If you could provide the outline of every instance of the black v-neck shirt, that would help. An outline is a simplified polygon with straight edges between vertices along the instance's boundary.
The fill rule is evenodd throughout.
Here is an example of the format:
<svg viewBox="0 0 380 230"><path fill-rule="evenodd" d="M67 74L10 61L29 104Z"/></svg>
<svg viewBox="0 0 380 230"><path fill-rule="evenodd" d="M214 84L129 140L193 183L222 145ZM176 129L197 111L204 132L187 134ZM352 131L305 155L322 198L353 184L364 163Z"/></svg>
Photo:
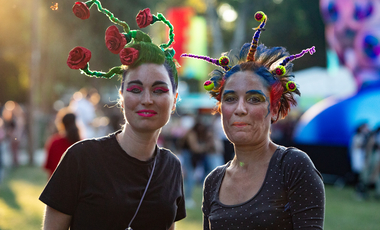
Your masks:
<svg viewBox="0 0 380 230"><path fill-rule="evenodd" d="M72 216L70 229L124 230L134 215L146 186L153 167L154 160L156 157L156 164L150 184L139 211L131 226L135 230L144 230L149 229L166 230L176 221L185 218L186 214L184 200L182 173L180 162L176 156L167 149L156 147L155 157L147 161L141 161L128 155L120 146L114 133L106 137L81 141L69 148L65 154L56 170L40 196L40 200L49 206L61 212Z"/></svg>
<svg viewBox="0 0 380 230"><path fill-rule="evenodd" d="M321 174L317 170L307 154L295 148L287 148L279 146L272 157L270 161L264 181L256 195L244 203L235 205L226 205L221 203L219 199L219 192L225 173L231 162L217 168L209 174L204 183L203 202L202 209L204 216L204 230L219 230L254 229L258 230L285 229L289 230L294 229L323 229L324 217L325 198L324 187Z"/></svg>

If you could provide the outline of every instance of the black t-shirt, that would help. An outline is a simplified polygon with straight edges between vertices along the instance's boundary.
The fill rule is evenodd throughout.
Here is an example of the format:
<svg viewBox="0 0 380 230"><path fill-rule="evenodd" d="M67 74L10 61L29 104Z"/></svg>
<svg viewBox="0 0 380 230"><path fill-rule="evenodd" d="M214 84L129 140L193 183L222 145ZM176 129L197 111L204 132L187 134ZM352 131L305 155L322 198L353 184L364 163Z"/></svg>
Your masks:
<svg viewBox="0 0 380 230"><path fill-rule="evenodd" d="M61 212L72 216L70 230L80 229L124 230L134 215L147 184L154 162L154 158L147 161L141 161L128 155L117 142L115 133L106 137L79 142L67 150L59 165L40 196L40 200L49 206ZM176 156L168 150L156 147L155 159L157 158L153 176L142 204L131 226L135 230L143 230L150 229L165 230L169 228L173 222L185 218L186 214L184 201L183 184L180 162Z"/></svg>
<svg viewBox="0 0 380 230"><path fill-rule="evenodd" d="M303 152L294 148L287 148L279 146L272 157L269 164L265 179L258 193L251 199L241 204L235 205L224 205L219 200L219 192L222 181L230 162L223 166L217 168L209 174L205 181L204 187L203 202L202 210L204 214L204 230L216 230L223 229L227 230L246 229L264 230L279 229L323 229L325 200L324 187L321 175L314 166L310 158Z"/></svg>

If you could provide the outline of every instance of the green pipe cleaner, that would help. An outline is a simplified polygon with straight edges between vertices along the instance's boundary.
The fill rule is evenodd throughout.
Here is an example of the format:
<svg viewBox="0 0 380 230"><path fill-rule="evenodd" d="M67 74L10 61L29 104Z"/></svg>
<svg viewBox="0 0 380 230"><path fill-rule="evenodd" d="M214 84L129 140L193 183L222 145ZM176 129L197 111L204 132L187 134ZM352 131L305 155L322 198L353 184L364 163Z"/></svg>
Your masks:
<svg viewBox="0 0 380 230"><path fill-rule="evenodd" d="M169 40L167 44L162 44L159 46L163 49L167 48L173 43L174 39L174 32L172 24L160 13L157 14L157 19L153 14L154 21L161 21L166 24L169 28Z"/></svg>
<svg viewBox="0 0 380 230"><path fill-rule="evenodd" d="M110 79L116 75L122 74L123 72L123 68L120 66L114 67L110 69L107 73L103 72L95 71L91 71L89 68L89 63L87 63L86 67L82 69L80 69L81 73L86 75L90 77L103 78Z"/></svg>
<svg viewBox="0 0 380 230"><path fill-rule="evenodd" d="M122 21L117 18L108 10L102 7L100 1L96 0L89 0L95 3L98 9L98 11L103 13L107 15L110 20L114 23L119 25L123 27L125 32L128 33L130 32L130 28L128 24L126 22Z"/></svg>

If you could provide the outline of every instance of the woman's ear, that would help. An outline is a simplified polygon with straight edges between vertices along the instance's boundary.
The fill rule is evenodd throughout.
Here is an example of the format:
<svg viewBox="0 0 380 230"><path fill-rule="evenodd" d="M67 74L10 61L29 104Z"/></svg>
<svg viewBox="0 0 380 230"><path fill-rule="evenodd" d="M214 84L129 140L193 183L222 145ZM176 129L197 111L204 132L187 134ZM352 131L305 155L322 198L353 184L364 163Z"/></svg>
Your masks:
<svg viewBox="0 0 380 230"><path fill-rule="evenodd" d="M122 92L123 91L119 90L119 97L120 95L119 103L122 108L124 108L124 103L123 102L124 98L123 97Z"/></svg>
<svg viewBox="0 0 380 230"><path fill-rule="evenodd" d="M172 112L174 112L176 108L177 99L178 97L178 93L176 93L175 96L173 105L172 110Z"/></svg>

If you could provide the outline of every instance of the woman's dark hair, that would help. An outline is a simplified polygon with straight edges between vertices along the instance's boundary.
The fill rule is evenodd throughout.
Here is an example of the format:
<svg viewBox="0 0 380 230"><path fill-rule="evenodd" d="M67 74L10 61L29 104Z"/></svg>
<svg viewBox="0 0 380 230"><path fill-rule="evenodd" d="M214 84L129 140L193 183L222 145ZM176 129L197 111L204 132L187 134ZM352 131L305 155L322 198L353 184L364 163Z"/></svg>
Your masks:
<svg viewBox="0 0 380 230"><path fill-rule="evenodd" d="M66 134L66 138L72 143L74 143L80 140L79 131L79 130L76 124L76 118L75 114L71 113L67 113L62 119L62 123L65 129Z"/></svg>

